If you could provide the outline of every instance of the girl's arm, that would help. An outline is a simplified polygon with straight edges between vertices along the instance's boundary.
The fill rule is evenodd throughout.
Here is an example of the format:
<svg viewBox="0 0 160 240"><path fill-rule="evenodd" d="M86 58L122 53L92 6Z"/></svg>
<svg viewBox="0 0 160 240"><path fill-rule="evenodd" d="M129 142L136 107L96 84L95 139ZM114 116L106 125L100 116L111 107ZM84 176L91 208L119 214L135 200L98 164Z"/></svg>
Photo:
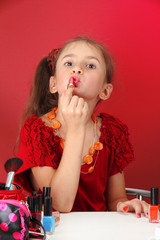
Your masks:
<svg viewBox="0 0 160 240"><path fill-rule="evenodd" d="M124 173L122 172L123 173L118 173L110 177L108 181L107 193L107 197L108 208L110 211L133 212L135 211L137 217L141 217L141 212L144 212L145 216L148 217L148 204L144 201L140 201L139 199L135 198L131 200L128 200L126 195L125 186Z"/></svg>
<svg viewBox="0 0 160 240"><path fill-rule="evenodd" d="M61 212L67 212L71 211L74 202L78 187L80 174L81 163L83 146L84 142L85 134L85 130L88 112L88 106L86 102L81 98L75 96L71 98L72 89L68 89L65 94L63 99L63 103L58 110L62 110L64 121L65 119L66 127L65 146L59 166L56 170L49 167L34 167L31 169L32 175L32 182L42 190L44 186L51 186L51 195L53 198L53 208Z"/></svg>
<svg viewBox="0 0 160 240"><path fill-rule="evenodd" d="M34 167L31 169L32 173L32 181L37 189L43 189L43 186L51 186L51 195L53 199L53 208L61 212L70 212L73 206L79 182L81 163L82 156L81 155L82 150L83 134L75 130L74 133L69 132L67 137L65 141L65 146L64 150L59 166L56 170L51 167Z"/></svg>
<svg viewBox="0 0 160 240"><path fill-rule="evenodd" d="M124 174L122 173L118 173L109 177L108 182L106 196L108 209L111 211L116 211L117 209L117 205L119 201L126 201L127 199L125 188L125 181Z"/></svg>

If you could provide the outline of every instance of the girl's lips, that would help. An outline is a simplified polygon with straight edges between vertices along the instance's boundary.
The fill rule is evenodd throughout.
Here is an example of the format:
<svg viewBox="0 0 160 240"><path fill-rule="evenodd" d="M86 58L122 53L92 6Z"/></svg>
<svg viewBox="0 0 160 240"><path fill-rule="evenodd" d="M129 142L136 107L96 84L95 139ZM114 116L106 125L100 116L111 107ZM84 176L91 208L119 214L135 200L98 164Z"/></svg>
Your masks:
<svg viewBox="0 0 160 240"><path fill-rule="evenodd" d="M76 76L72 76L71 78L70 76L69 83L69 84L73 84L74 86L78 86L76 85L80 82L80 78Z"/></svg>

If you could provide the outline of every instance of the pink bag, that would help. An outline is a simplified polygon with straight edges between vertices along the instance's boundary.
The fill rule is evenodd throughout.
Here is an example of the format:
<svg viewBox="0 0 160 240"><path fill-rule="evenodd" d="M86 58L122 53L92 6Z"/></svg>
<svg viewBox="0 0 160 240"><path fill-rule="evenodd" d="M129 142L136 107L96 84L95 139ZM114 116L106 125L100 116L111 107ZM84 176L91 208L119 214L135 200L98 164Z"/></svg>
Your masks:
<svg viewBox="0 0 160 240"><path fill-rule="evenodd" d="M19 186L15 186L19 189L11 190L0 190L0 239L6 239L13 240L18 239L22 240L29 239L29 237L39 238L43 239L46 239L46 234L44 229L40 221L39 221L35 218L31 216L27 203L25 203L25 197L22 190ZM44 234L38 233L37 232L34 236L30 234L29 233L29 228L30 222L34 222L38 225L43 229ZM4 184L0 184L0 189L4 189Z"/></svg>

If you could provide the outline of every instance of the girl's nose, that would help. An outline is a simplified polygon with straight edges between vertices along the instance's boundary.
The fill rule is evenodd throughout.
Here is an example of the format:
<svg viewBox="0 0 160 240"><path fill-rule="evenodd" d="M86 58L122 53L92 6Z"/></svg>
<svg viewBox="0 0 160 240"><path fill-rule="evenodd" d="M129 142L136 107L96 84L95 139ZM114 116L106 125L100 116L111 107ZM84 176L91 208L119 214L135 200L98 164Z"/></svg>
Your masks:
<svg viewBox="0 0 160 240"><path fill-rule="evenodd" d="M83 74L83 72L82 68L78 66L74 66L72 69L72 73L77 74Z"/></svg>

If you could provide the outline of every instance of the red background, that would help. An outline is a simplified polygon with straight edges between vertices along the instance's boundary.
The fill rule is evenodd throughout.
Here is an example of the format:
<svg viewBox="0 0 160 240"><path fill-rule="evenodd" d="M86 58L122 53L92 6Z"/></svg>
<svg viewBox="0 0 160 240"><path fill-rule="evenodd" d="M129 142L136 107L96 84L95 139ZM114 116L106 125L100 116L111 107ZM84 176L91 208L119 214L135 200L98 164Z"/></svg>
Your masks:
<svg viewBox="0 0 160 240"><path fill-rule="evenodd" d="M114 91L112 97L101 105L99 111L103 110L118 117L128 125L131 135L131 140L134 146L136 161L129 165L126 170L126 186L144 188L148 189L152 186L159 186L160 148L160 109L159 105L160 79L160 4L158 0L92 0L71 1L57 0L33 0L1 0L0 5L0 105L1 113L0 122L0 158L1 168L0 181L5 181L6 175L3 165L8 158L13 157L12 151L18 134L20 117L28 95L31 83L37 63L43 56L47 55L52 48L61 47L65 41L78 35L87 35L106 44L114 57L116 64L116 71L114 85Z"/></svg>

